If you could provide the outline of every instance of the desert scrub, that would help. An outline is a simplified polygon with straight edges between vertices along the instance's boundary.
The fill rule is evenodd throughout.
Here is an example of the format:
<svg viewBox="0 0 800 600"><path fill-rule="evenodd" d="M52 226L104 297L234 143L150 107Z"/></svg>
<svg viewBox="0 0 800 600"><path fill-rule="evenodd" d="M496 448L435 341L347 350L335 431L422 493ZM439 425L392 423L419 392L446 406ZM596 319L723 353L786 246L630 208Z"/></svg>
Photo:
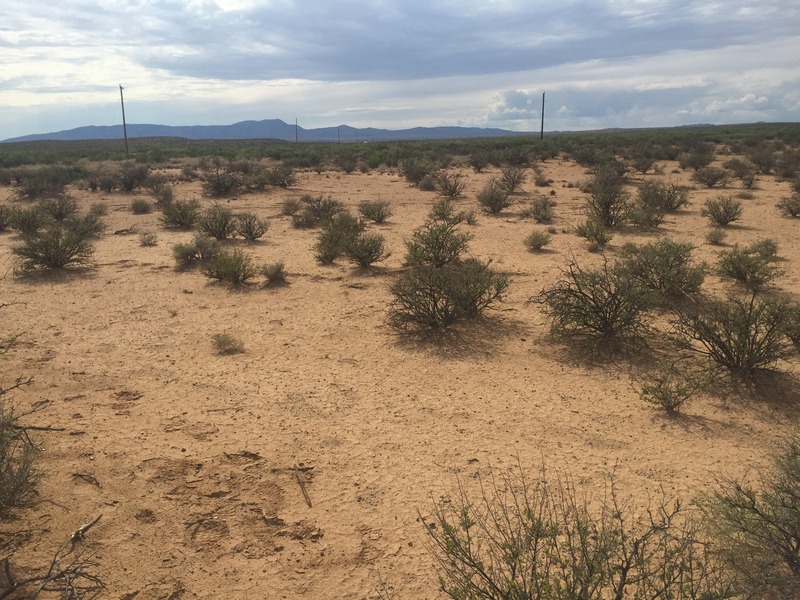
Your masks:
<svg viewBox="0 0 800 600"><path fill-rule="evenodd" d="M24 236L34 235L50 222L50 218L37 204L29 207L15 207L11 209L10 224L11 228L17 231Z"/></svg>
<svg viewBox="0 0 800 600"><path fill-rule="evenodd" d="M675 323L679 338L687 348L707 356L719 365L746 378L752 378L760 372L775 369L778 361L789 356L791 352L788 336L791 325L791 307L787 302L770 299L761 299L754 293L747 298L731 297L726 301L711 301L682 308Z"/></svg>
<svg viewBox="0 0 800 600"><path fill-rule="evenodd" d="M363 201L359 203L358 208L359 214L366 220L368 220L378 224L384 223L392 214L391 208L389 202L383 201Z"/></svg>
<svg viewBox="0 0 800 600"><path fill-rule="evenodd" d="M694 265L692 261L693 245L664 238L658 241L641 245L627 244L623 246L616 268L627 276L636 280L643 286L665 302L688 298L698 293L705 277L705 265Z"/></svg>
<svg viewBox="0 0 800 600"><path fill-rule="evenodd" d="M277 285L286 283L288 274L286 270L284 262L277 262L263 265L261 269L261 273L265 278L266 285Z"/></svg>
<svg viewBox="0 0 800 600"><path fill-rule="evenodd" d="M230 195L236 192L242 183L239 174L223 166L220 160L217 159L205 173L202 185L203 192L208 196L213 197L220 197Z"/></svg>
<svg viewBox="0 0 800 600"><path fill-rule="evenodd" d="M707 200L701 213L703 216L708 218L712 225L723 227L741 219L743 209L741 202L730 196L719 196L718 198Z"/></svg>
<svg viewBox="0 0 800 600"><path fill-rule="evenodd" d="M148 231L144 231L139 234L139 240L140 246L149 247L156 246L158 241L158 235L154 232Z"/></svg>
<svg viewBox="0 0 800 600"><path fill-rule="evenodd" d="M613 234L599 220L592 218L587 218L584 222L575 227L574 233L579 237L586 239L590 243L589 251L596 251L605 247L613 238Z"/></svg>
<svg viewBox="0 0 800 600"><path fill-rule="evenodd" d="M800 432L796 431L780 444L772 457L772 465L746 481L724 477L717 481L716 488L701 498L699 503L707 519L708 528L716 541L719 555L724 564L735 577L735 589L740 589L742 598L776 598L795 600L800 596L800 569L798 565L798 550L800 542Z"/></svg>
<svg viewBox="0 0 800 600"><path fill-rule="evenodd" d="M231 210L216 204L203 212L199 219L198 225L201 232L207 236L220 240L226 240L234 235L236 228L236 218Z"/></svg>
<svg viewBox="0 0 800 600"><path fill-rule="evenodd" d="M792 196L782 198L778 203L777 206L782 215L789 217L796 217L800 216L800 193L795 192Z"/></svg>
<svg viewBox="0 0 800 600"><path fill-rule="evenodd" d="M677 499L662 497L657 506L635 507L628 498L621 498L612 474L593 497L589 485L579 488L569 473L542 469L528 474L521 465L505 471L490 470L486 479L479 477L476 485L460 483L455 494L440 496L425 514L419 513L438 576L439 586L444 595L455 600L502 599L524 600L543 599L693 599L720 600L725 597L725 581L712 553L697 510Z"/></svg>
<svg viewBox="0 0 800 600"><path fill-rule="evenodd" d="M538 230L530 233L524 240L524 245L532 252L539 252L544 249L544 247L548 245L552 239L552 235L544 231L538 231Z"/></svg>
<svg viewBox="0 0 800 600"><path fill-rule="evenodd" d="M693 173L692 180L705 186L708 188L712 188L716 186L725 184L728 178L728 173L726 170L715 167L707 166L699 169Z"/></svg>
<svg viewBox="0 0 800 600"><path fill-rule="evenodd" d="M152 205L150 201L144 198L136 198L131 201L131 213L138 215L147 214L152 211Z"/></svg>
<svg viewBox="0 0 800 600"><path fill-rule="evenodd" d="M234 226L235 232L249 242L254 242L265 235L269 228L269 222L260 218L252 212L239 213L235 217Z"/></svg>
<svg viewBox="0 0 800 600"><path fill-rule="evenodd" d="M613 163L607 163L596 167L593 171L593 177L589 184L590 197L587 202L587 213L588 217L600 223L608 229L623 224L628 218L631 208L628 194L623 189L624 179Z"/></svg>
<svg viewBox="0 0 800 600"><path fill-rule="evenodd" d="M757 172L757 168L751 162L736 158L734 158L724 162L723 167L731 172L736 178L740 180L744 188L748 189L752 188L755 182Z"/></svg>
<svg viewBox="0 0 800 600"><path fill-rule="evenodd" d="M502 169L498 182L502 189L506 191L509 194L514 194L520 191L526 180L526 176L525 169L521 167L510 166Z"/></svg>
<svg viewBox="0 0 800 600"><path fill-rule="evenodd" d="M201 270L206 277L235 285L241 285L256 275L257 271L249 255L245 254L241 249L235 249L230 251L220 251L214 258L202 262Z"/></svg>
<svg viewBox="0 0 800 600"><path fill-rule="evenodd" d="M455 224L461 223L464 219L464 213L456 211L455 207L450 199L446 198L442 198L434 202L428 215L429 220L444 222Z"/></svg>
<svg viewBox="0 0 800 600"><path fill-rule="evenodd" d="M190 243L180 243L173 246L173 256L179 268L187 268L196 264L214 259L221 251L221 246L217 240L198 233Z"/></svg>
<svg viewBox="0 0 800 600"><path fill-rule="evenodd" d="M303 195L300 200L301 204L301 209L292 215L292 222L294 227L299 228L308 228L318 226L334 218L335 215L342 213L345 209L341 202L329 197L320 196Z"/></svg>
<svg viewBox="0 0 800 600"><path fill-rule="evenodd" d="M86 267L91 265L94 248L91 240L93 235L83 230L77 230L58 223L54 223L42 230L24 237L22 244L12 248L12 253L16 257L15 272L21 276L39 270L57 270L69 267Z"/></svg>
<svg viewBox="0 0 800 600"><path fill-rule="evenodd" d="M524 208L521 212L521 217L532 217L536 222L545 224L551 222L554 216L554 210L555 202L544 195L539 195L532 199L530 205Z"/></svg>
<svg viewBox="0 0 800 600"><path fill-rule="evenodd" d="M162 208L161 222L165 227L169 228L192 229L196 224L200 216L200 206L198 201L193 200L175 200Z"/></svg>
<svg viewBox="0 0 800 600"><path fill-rule="evenodd" d="M463 174L455 172L439 171L434 175L435 188L438 194L443 197L453 199L462 197L467 184L467 179Z"/></svg>
<svg viewBox="0 0 800 600"><path fill-rule="evenodd" d="M459 231L456 223L445 221L430 221L414 231L410 240L406 241L407 253L405 259L411 265L429 265L437 268L459 261L463 253L467 250L468 244L472 237L471 234Z"/></svg>
<svg viewBox="0 0 800 600"><path fill-rule="evenodd" d="M729 250L724 250L719 253L717 272L719 276L728 279L732 279L742 284L748 289L755 291L761 290L767 286L773 281L785 273L773 263L777 260L777 246L773 240L762 240L745 247L736 244Z"/></svg>
<svg viewBox="0 0 800 600"><path fill-rule="evenodd" d="M366 268L377 262L381 262L391 255L386 249L384 236L379 234L361 232L354 237L346 241L344 245L344 253L349 260L361 268Z"/></svg>
<svg viewBox="0 0 800 600"><path fill-rule="evenodd" d="M9 390L24 386L32 380L19 380L9 388L0 388L0 517L6 517L12 509L23 505L36 495L36 488L41 478L41 471L34 466L40 449L33 443L26 430L18 421L18 417L6 402L6 395Z"/></svg>
<svg viewBox="0 0 800 600"><path fill-rule="evenodd" d="M423 264L404 272L389 288L393 298L389 311L388 320L393 327L406 330L444 329L457 322L476 318L502 298L510 283L508 276L492 269L489 263L472 259L456 262L439 267Z"/></svg>
<svg viewBox="0 0 800 600"><path fill-rule="evenodd" d="M282 202L281 207L281 215L290 217L297 213L301 207L301 203L299 199L293 198L287 198Z"/></svg>
<svg viewBox="0 0 800 600"><path fill-rule="evenodd" d="M605 344L614 343L627 338L640 338L647 329L645 321L646 313L652 302L652 293L636 279L605 261L600 268L593 270L584 270L574 261L562 273L562 277L551 287L543 290L530 300L542 305L545 315L550 319L550 332L554 337L563 339L586 338Z"/></svg>
<svg viewBox="0 0 800 600"><path fill-rule="evenodd" d="M727 232L724 228L718 227L711 227L706 234L705 238L708 243L712 245L723 245L727 237Z"/></svg>
<svg viewBox="0 0 800 600"><path fill-rule="evenodd" d="M364 224L348 212L342 212L325 222L314 247L315 251L315 257L321 264L330 264L346 252L348 247L361 233L364 229Z"/></svg>
<svg viewBox="0 0 800 600"><path fill-rule="evenodd" d="M78 211L77 203L74 198L65 193L62 193L55 197L40 202L40 206L43 212L55 221L62 222L76 215Z"/></svg>
<svg viewBox="0 0 800 600"><path fill-rule="evenodd" d="M7 231L11 227L12 223L12 219L13 213L12 209L8 206L4 205L0 205L0 233Z"/></svg>
<svg viewBox="0 0 800 600"><path fill-rule="evenodd" d="M226 333L217 333L212 336L212 344L216 353L223 356L244 353L245 349L243 342L230 334Z"/></svg>
<svg viewBox="0 0 800 600"><path fill-rule="evenodd" d="M638 389L639 397L645 402L662 409L669 414L675 414L686 404L703 385L704 381L700 378L686 375L673 365L668 368L662 369L652 376L649 380L641 382Z"/></svg>
<svg viewBox="0 0 800 600"><path fill-rule="evenodd" d="M511 205L510 195L496 178L492 178L480 191L477 196L478 202L485 212L494 215L500 214L503 210Z"/></svg>
<svg viewBox="0 0 800 600"><path fill-rule="evenodd" d="M419 185L422 180L427 176L431 175L436 169L435 165L426 159L417 157L410 157L401 161L399 165L400 174L409 182L415 185Z"/></svg>

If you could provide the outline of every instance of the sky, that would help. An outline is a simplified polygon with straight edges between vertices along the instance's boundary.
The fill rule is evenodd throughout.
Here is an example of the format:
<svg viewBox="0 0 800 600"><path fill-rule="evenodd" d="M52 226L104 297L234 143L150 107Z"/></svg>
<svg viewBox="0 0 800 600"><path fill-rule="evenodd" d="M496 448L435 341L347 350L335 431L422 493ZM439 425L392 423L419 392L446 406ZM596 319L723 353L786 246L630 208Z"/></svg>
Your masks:
<svg viewBox="0 0 800 600"><path fill-rule="evenodd" d="M542 94L546 92L545 125L546 131L800 120L800 1L784 0L108 0L3 0L0 22L0 139L91 125L121 124L120 85L124 87L126 122L174 125L223 125L245 120L279 119L308 128L344 125L398 129L417 126L461 125L537 132L540 126Z"/></svg>

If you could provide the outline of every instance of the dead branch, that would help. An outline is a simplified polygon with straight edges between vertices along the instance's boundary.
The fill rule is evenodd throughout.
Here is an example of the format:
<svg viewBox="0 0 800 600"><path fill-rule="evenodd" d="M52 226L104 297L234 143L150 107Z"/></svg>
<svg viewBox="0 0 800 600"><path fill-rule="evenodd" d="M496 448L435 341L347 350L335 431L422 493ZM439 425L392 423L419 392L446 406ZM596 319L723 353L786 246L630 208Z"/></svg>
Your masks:
<svg viewBox="0 0 800 600"><path fill-rule="evenodd" d="M86 523L73 532L70 538L70 541L74 549L75 544L80 541L84 541L85 535L89 530L92 527L101 519L102 513L91 521Z"/></svg>
<svg viewBox="0 0 800 600"><path fill-rule="evenodd" d="M309 508L313 508L312 503L306 488L305 484L300 475L300 471L297 465L293 465L295 477L300 487L305 500Z"/></svg>

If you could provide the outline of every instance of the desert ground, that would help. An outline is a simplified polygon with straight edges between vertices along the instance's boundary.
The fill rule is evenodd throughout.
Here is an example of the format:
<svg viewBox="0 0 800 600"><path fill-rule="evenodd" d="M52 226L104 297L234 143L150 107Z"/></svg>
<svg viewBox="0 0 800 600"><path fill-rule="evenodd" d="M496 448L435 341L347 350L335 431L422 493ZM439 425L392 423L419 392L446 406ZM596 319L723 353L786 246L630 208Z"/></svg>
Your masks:
<svg viewBox="0 0 800 600"><path fill-rule="evenodd" d="M270 221L270 230L258 243L226 242L249 253L258 264L284 261L289 274L287 285L264 287L260 277L239 289L211 281L198 270L176 270L171 247L193 237L193 232L163 229L157 212L134 216L130 200L143 194L104 193L69 187L83 210L100 201L108 206L106 233L96 242L95 268L54 276L15 277L11 248L20 242L14 231L0 234L2 335L20 334L16 345L0 364L4 384L29 374L35 383L9 396L25 423L54 430L32 432L42 449L38 500L1 524L3 532L26 532L12 560L18 569L46 567L74 530L102 515L74 550L107 585L102 597L143 600L162 598L440 598L421 517L460 484L474 489L478 476L515 466L569 471L578 483L600 491L613 471L620 492L641 508L662 494L690 500L711 487L719 475L746 476L768 465L769 455L798 424L797 356L780 367L790 373L776 389L753 391L722 382L701 392L674 417L641 400L634 383L654 365L645 356L604 357L549 339L547 319L529 298L556 281L571 259L588 268L604 259L571 231L583 219L587 195L578 187L590 174L570 159L558 158L539 163L552 185L537 189L529 177L513 206L497 216L479 214L476 224L460 226L473 235L469 251L512 277L506 297L479 323L465 323L441 339L404 335L386 324L390 282L404 267L405 241L425 220L438 195L412 187L396 170L299 172L297 186L221 200L234 211L251 210ZM631 176L631 183L652 178L689 186L690 206L668 217L655 232L628 227L616 232L605 253L612 258L626 242L648 242L663 236L695 244L694 260L715 264L720 249L769 237L777 242L785 274L775 285L800 298L800 220L780 216L775 203L791 193L789 183L761 174L722 247L705 242L709 222L700 214L705 199L743 191L736 180L723 189L702 189L672 162L658 161L658 172ZM305 194L328 194L354 211L362 200L388 200L394 212L387 223L367 228L385 235L391 256L371 269L358 269L341 259L331 266L317 264L312 248L319 229L296 229L280 209L285 199ZM551 192L556 204L553 224L541 226L518 211L533 194ZM468 177L468 188L455 207L479 209L475 195L498 170L451 167ZM211 336L226 332L243 341L245 352L228 356L215 354ZM532 254L522 243L531 230L556 231L546 251ZM175 182L175 198L195 198L210 207L198 182ZM721 296L737 286L709 273L703 288ZM158 244L141 247L137 232L156 231ZM12 204L11 187L0 188L0 202ZM163 171L177 176L179 163ZM649 340L656 348L663 334Z"/></svg>

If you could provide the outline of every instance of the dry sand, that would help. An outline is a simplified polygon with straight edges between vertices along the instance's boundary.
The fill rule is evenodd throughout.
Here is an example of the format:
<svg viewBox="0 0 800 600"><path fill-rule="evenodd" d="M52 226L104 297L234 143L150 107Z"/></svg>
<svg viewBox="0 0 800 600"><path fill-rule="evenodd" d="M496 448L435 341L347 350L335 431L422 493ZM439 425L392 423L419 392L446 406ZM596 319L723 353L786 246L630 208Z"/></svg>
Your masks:
<svg viewBox="0 0 800 600"><path fill-rule="evenodd" d="M582 220L586 196L573 186L589 176L573 162L557 159L541 163L552 187L523 186L527 195L555 190L557 232L546 253L530 254L521 242L529 232L547 227L519 217L517 205L499 217L479 215L470 249L514 278L507 297L484 325L463 328L447 343L421 343L399 335L385 324L391 281L403 264L404 240L423 222L437 196L411 187L395 172L301 174L297 188L245 195L224 202L235 210L251 210L270 219L271 228L259 244L236 242L260 263L285 261L290 284L265 290L257 283L236 291L209 281L198 271L175 271L171 247L193 234L160 228L157 214L132 215L130 195L71 190L84 209L97 201L108 204L108 233L96 244L96 269L55 279L13 277L10 248L19 241L13 233L0 234L2 334L21 333L18 344L2 363L2 382L32 374L35 384L11 396L19 412L40 406L25 422L65 430L35 433L43 446L40 500L2 525L3 531L30 530L30 541L17 551L12 564L43 567L78 526L102 514L81 545L108 587L109 598L436 598L436 579L418 513L427 514L433 501L454 490L459 479L473 486L476 474L517 464L569 470L579 483L600 486L613 469L621 491L643 505L661 489L688 499L710 486L718 473L740 475L767 463L767 455L798 420L797 387L787 383L778 394L757 396L722 386L693 400L678 418L669 418L640 400L631 382L644 368L628 360L602 361L550 341L540 308L526 300L554 281L571 258L588 267L602 259L569 230ZM315 262L312 247L319 230L297 230L279 212L284 199L306 193L331 195L353 209L363 199L389 200L395 213L387 224L369 226L386 237L393 256L365 273L343 262L324 267ZM789 184L761 175L739 226L731 227L727 242L749 243L765 236L777 240L786 275L778 284L786 292L800 294L800 220L780 217L774 204L789 193ZM735 183L727 190L692 189L688 209L668 217L658 233L618 232L608 249L611 256L627 241L644 242L663 234L696 244L695 258L713 263L719 249L704 243L708 225L699 213L706 198L740 191ZM210 338L221 331L235 335L246 345L243 355L216 356ZM477 208L476 193L497 170L479 174L464 170L470 185L458 208ZM111 233L131 226L158 232L156 247L140 247L138 236ZM690 173L674 172L675 163L661 163L663 174L643 176L690 185ZM197 183L179 183L175 197L196 197L209 206ZM723 294L730 286L709 275L706 288Z"/></svg>

